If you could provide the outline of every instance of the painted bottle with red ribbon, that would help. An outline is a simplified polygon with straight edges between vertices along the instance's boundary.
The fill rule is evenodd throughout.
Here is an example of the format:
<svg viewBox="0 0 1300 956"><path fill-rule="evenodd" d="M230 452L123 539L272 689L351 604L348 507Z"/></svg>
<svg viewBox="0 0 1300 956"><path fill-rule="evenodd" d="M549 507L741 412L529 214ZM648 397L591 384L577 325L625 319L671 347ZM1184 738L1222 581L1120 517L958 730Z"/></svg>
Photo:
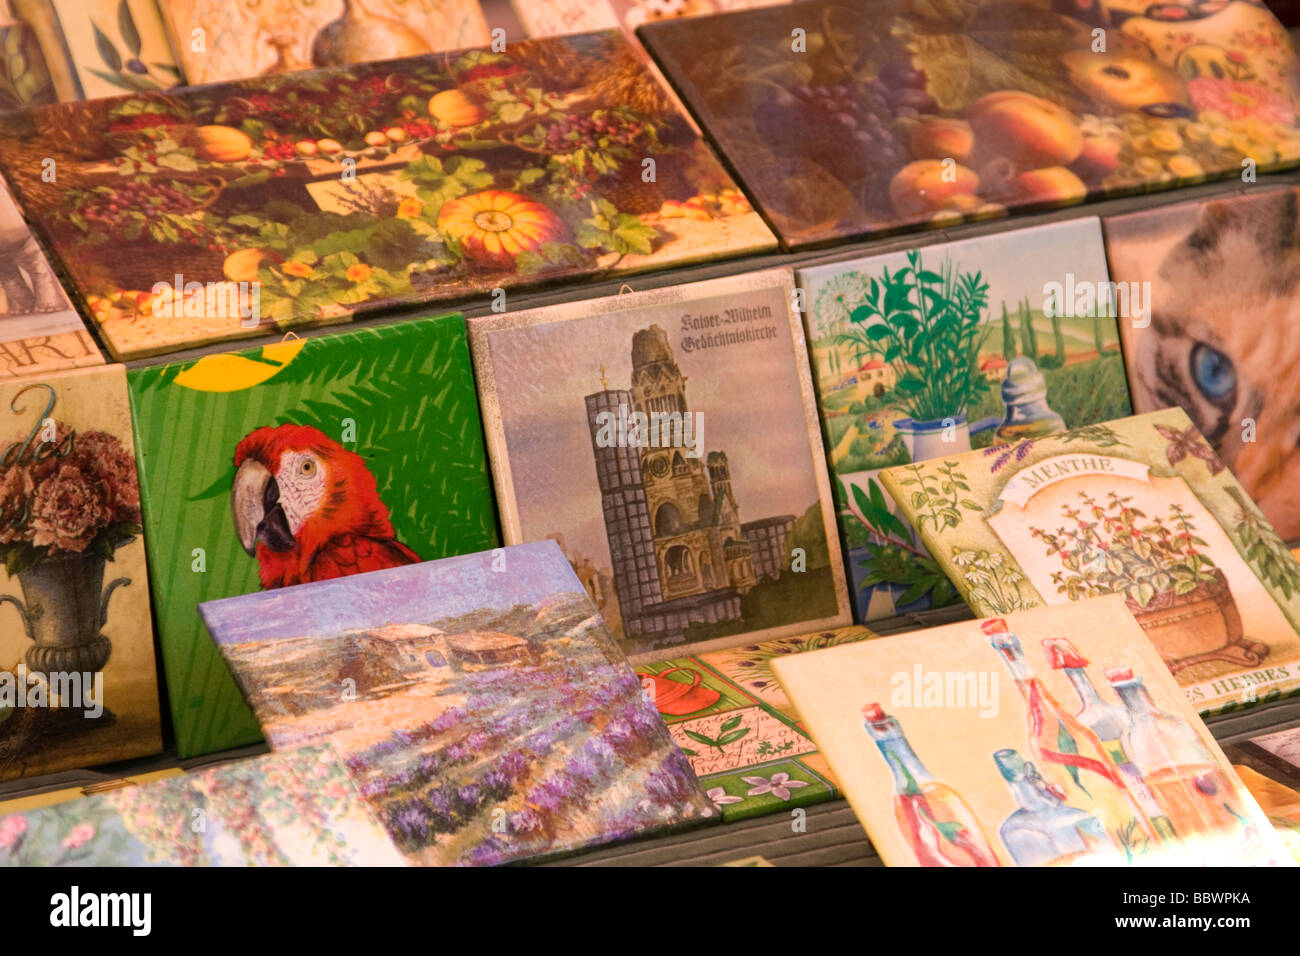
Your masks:
<svg viewBox="0 0 1300 956"><path fill-rule="evenodd" d="M1032 762L1026 762L1014 748L994 752L994 761L1017 803L1017 808L998 829L1002 842L1018 865L1069 865L1085 860L1101 863L1112 863L1123 852L1095 812L1067 805L1063 795L1056 786L1043 779Z"/></svg>
<svg viewBox="0 0 1300 956"><path fill-rule="evenodd" d="M953 789L935 779L926 769L909 744L897 720L883 711L879 704L871 703L862 708L864 729L877 745L893 776L895 818L920 865L947 867L964 866L993 867L1001 865L971 807Z"/></svg>
<svg viewBox="0 0 1300 956"><path fill-rule="evenodd" d="M1070 804L1087 806L1097 814L1131 861L1158 849L1162 841L1157 830L1127 786L1098 737L1056 701L1029 667L1019 641L1001 618L982 622L982 628L1008 668L1027 705L1029 748L1043 777L1055 786Z"/></svg>
<svg viewBox="0 0 1300 956"><path fill-rule="evenodd" d="M1239 833L1250 824L1235 806L1234 790L1206 746L1190 725L1178 717L1158 709L1142 681L1129 667L1112 667L1105 670L1106 677L1127 709L1131 721L1127 736L1128 748L1150 787L1181 835L1189 839L1193 834L1225 836Z"/></svg>
<svg viewBox="0 0 1300 956"><path fill-rule="evenodd" d="M1052 668L1063 671L1078 696L1081 707L1074 715L1097 736L1131 792L1164 841L1173 841L1177 835L1168 816L1145 781L1142 772L1132 760L1126 745L1131 720L1124 705L1103 700L1085 670L1089 663L1066 637L1043 640L1043 647Z"/></svg>

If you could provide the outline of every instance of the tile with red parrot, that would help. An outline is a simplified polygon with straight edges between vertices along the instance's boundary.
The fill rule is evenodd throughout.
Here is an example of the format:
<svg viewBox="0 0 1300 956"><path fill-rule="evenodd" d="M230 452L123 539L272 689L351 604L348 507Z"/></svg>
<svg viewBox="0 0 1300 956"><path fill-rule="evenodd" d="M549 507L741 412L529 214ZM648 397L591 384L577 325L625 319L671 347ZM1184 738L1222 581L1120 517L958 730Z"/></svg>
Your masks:
<svg viewBox="0 0 1300 956"><path fill-rule="evenodd" d="M463 323L459 316L446 316L280 343L134 371L129 375L141 463L145 515L150 525L157 617L178 746L188 757L258 740L259 730L193 610L201 601L383 569L491 547L498 541Z"/></svg>

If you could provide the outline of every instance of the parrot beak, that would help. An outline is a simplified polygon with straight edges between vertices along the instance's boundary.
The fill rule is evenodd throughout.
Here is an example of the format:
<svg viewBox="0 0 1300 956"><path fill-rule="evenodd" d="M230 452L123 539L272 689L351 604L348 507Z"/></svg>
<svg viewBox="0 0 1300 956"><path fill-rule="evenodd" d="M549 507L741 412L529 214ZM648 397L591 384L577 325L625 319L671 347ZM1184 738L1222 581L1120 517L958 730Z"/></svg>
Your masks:
<svg viewBox="0 0 1300 956"><path fill-rule="evenodd" d="M232 485L232 509L235 526L241 545L250 556L255 556L258 542L264 544L273 551L282 552L292 550L296 544L280 502L279 486L267 468L258 461L247 459L238 469Z"/></svg>

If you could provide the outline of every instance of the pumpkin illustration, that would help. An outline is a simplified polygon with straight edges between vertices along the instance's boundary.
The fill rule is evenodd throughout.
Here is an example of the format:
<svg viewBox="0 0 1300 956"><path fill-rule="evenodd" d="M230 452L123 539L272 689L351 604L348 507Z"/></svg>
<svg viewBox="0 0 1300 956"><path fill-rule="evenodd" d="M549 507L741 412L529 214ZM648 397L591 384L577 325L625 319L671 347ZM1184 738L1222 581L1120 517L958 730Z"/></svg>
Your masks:
<svg viewBox="0 0 1300 956"><path fill-rule="evenodd" d="M449 89L436 94L428 101L428 111L435 119L449 127L457 128L477 125L486 118L486 112L480 102L458 89Z"/></svg>
<svg viewBox="0 0 1300 956"><path fill-rule="evenodd" d="M500 190L490 190L448 201L441 207L437 218L437 226L445 236L459 241L466 257L482 265L513 270L516 257L522 252L539 249L544 243L565 241L568 237L568 230L563 221L550 209L519 194Z"/></svg>
<svg viewBox="0 0 1300 956"><path fill-rule="evenodd" d="M207 125L196 128L187 138L186 143L195 149L196 154L199 158L213 162L228 163L242 161L248 157L253 145L251 138L240 130L225 125Z"/></svg>

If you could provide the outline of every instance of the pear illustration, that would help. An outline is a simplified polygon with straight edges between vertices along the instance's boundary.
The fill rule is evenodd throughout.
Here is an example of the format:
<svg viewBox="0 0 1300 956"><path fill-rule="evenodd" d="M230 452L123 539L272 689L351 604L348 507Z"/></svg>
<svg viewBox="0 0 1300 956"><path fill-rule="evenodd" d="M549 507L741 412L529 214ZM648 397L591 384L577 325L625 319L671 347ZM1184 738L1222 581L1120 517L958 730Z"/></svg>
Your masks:
<svg viewBox="0 0 1300 956"><path fill-rule="evenodd" d="M317 66L325 67L411 56L432 52L430 45L417 33L401 21L374 13L364 7L359 0L344 0L342 15L319 30L312 44L312 61Z"/></svg>

